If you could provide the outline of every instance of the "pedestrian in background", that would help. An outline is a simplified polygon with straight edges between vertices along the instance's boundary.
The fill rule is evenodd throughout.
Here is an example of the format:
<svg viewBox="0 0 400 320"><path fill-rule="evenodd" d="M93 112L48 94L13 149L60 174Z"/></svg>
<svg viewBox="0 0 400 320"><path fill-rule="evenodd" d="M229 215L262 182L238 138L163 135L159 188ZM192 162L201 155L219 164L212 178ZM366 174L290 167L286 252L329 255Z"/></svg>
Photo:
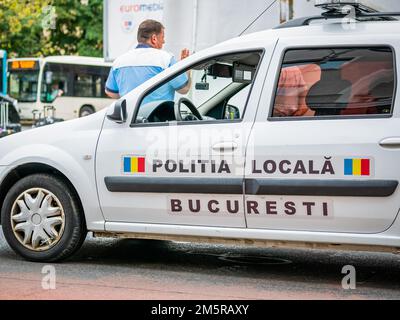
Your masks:
<svg viewBox="0 0 400 320"><path fill-rule="evenodd" d="M118 99L153 77L175 64L177 62L174 56L162 49L165 42L165 28L160 22L153 20L146 20L140 24L137 36L138 44L136 48L129 51L116 59L110 72L106 85L106 93L110 98ZM181 94L187 94L190 89L191 81L189 73L183 73L158 89L150 96L151 100L174 100L176 90ZM183 49L181 53L181 59L186 59L189 55L189 50Z"/></svg>

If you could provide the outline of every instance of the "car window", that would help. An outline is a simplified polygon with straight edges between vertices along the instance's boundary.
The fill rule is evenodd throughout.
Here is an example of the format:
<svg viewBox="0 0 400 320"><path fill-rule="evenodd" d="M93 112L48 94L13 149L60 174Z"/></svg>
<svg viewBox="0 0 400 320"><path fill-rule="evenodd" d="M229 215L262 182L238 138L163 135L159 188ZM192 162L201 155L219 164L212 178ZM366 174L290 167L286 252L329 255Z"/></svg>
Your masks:
<svg viewBox="0 0 400 320"><path fill-rule="evenodd" d="M142 99L136 116L133 123L164 123L173 121L186 122L228 120L238 120L243 117L247 100L250 93L250 89L255 79L262 52L248 52L215 57L197 64L149 91Z"/></svg>
<svg viewBox="0 0 400 320"><path fill-rule="evenodd" d="M237 117L239 115L244 113L245 108L250 91L251 86L245 86L234 95L231 97L227 103L225 110L225 119L233 119Z"/></svg>
<svg viewBox="0 0 400 320"><path fill-rule="evenodd" d="M391 48L383 47L375 48L345 48L289 50L285 53L276 90L274 105L271 116L274 118L297 117L356 116L377 115L390 115L392 111L395 79L393 53Z"/></svg>
<svg viewBox="0 0 400 320"><path fill-rule="evenodd" d="M72 89L71 80L69 76L69 70L68 65L59 64L55 63L46 63L44 70L44 74L42 79L41 94L41 102L52 102L56 98L61 96L64 97L68 97L73 96Z"/></svg>

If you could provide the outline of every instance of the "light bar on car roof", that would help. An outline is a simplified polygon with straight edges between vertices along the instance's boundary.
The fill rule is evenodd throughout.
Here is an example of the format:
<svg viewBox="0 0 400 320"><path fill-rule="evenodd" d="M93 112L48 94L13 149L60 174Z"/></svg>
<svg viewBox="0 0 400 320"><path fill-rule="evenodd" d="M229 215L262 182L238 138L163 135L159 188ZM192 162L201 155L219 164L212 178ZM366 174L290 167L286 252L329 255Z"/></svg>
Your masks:
<svg viewBox="0 0 400 320"><path fill-rule="evenodd" d="M347 5L351 5L353 6L358 5L360 4L358 0L315 0L315 6L318 7L329 10L333 9L337 9Z"/></svg>

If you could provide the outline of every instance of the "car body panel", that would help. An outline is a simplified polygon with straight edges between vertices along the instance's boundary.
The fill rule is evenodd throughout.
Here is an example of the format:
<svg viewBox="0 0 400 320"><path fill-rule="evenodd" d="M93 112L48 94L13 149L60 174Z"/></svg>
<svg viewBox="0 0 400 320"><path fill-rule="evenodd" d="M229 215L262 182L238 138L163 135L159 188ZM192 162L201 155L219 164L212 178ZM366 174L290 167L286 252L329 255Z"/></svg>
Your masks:
<svg viewBox="0 0 400 320"><path fill-rule="evenodd" d="M103 111L89 117L18 134L0 141L0 183L10 170L27 163L38 162L52 166L64 174L75 187L82 201L89 231L105 231L111 234L131 233L136 235L155 234L178 236L183 235L236 239L268 240L319 243L334 243L400 247L399 188L390 196L369 198L326 196L321 199L331 205L334 215L331 220L311 219L301 219L291 220L280 218L273 220L245 215L245 204L252 196L241 194L233 196L243 200L242 217L217 217L213 220L205 217L172 217L167 210L169 196L214 198L223 196L212 194L140 194L133 197L125 194L111 195L104 182L106 176L121 176L123 156L142 156L149 141L140 138L144 128L131 128L130 124L141 97L150 89L165 79L178 73L194 63L218 55L246 50L265 50L265 54L249 104L243 121L235 124L245 136L242 151L235 156L246 158L245 168L240 168L234 179L259 178L251 174L251 161L258 157L262 160L269 156L294 159L314 159L324 162L324 157L358 157L369 156L374 159L374 176L370 179L400 180L399 161L399 150L395 148L385 149L378 146L381 139L398 136L399 99L397 98L393 116L384 118L360 119L358 131L354 132L353 120L339 120L267 121L283 52L288 48L299 47L323 46L390 45L396 52L397 78L399 67L400 38L392 31L400 28L400 22L374 22L370 23L356 23L348 29L337 23L267 31L233 39L198 53L173 66L137 88L126 96L128 121L122 125L103 118L113 112L113 105ZM168 126L161 130L157 126L146 128L146 135L167 138L179 136L179 131L186 126ZM174 159L178 159L180 150L179 143L171 147L161 144L156 151L170 154ZM204 124L197 125L206 128L231 126L230 133L235 132L232 125ZM212 157L211 145L206 145L206 155ZM285 201L286 195L277 194L274 199ZM187 175L195 182L199 175ZM300 196L301 201L315 198ZM218 143L210 133L211 143ZM206 180L213 176L202 175ZM308 175L302 180L312 180ZM244 153L245 145L250 145ZM331 177L323 180L335 180Z"/></svg>
<svg viewBox="0 0 400 320"><path fill-rule="evenodd" d="M246 163L246 178L270 178L287 180L296 179L318 179L324 181L338 179L349 181L384 180L400 180L400 173L397 168L400 160L400 151L395 148L384 148L378 144L386 138L400 136L398 111L400 107L398 97L395 98L394 115L390 117L385 116L372 118L328 119L293 119L282 121L267 120L270 114L275 94L277 74L279 75L283 53L288 49L332 47L368 47L377 45L376 38L367 33L355 37L350 35L329 37L329 42L323 35L308 37L306 43L303 38L295 37L284 38L279 41L276 51L261 99L266 107L258 113L249 144L255 154L249 153ZM314 231L363 233L379 233L388 229L396 219L400 205L400 191L398 187L396 192L388 197L351 197L327 196L323 197L275 196L264 197L258 196L248 196L247 200L276 203L280 212L277 216L268 218L264 215L249 215L247 219L249 228L257 228ZM252 162L255 158L260 166L267 160L273 160L277 163L283 160L291 162L293 167L297 160L303 160L308 172L308 162L312 161L317 174L298 175L277 173L268 175L264 173L252 174ZM364 177L344 176L343 160L347 158L369 158L372 162L371 175ZM300 208L302 202L316 203L315 211L316 217L303 217L288 219L288 216L281 216L283 204L293 201ZM378 45L392 47L395 55L400 52L400 38L393 35L386 35ZM336 171L334 175L320 173L327 158L332 163ZM329 216L325 218L321 216L321 208L317 207L326 202L329 207ZM399 59L394 59L399 71Z"/></svg>
<svg viewBox="0 0 400 320"><path fill-rule="evenodd" d="M2 151L0 157L0 165L5 166L7 168L3 174L6 175L13 170L21 166L28 164L43 164L54 168L68 178L77 191L85 211L88 228L95 228L101 231L104 227L104 219L99 206L95 177L94 164L95 152L97 141L106 112L99 112L89 117L61 123L46 127L26 131L4 138L0 140L0 148Z"/></svg>
<svg viewBox="0 0 400 320"><path fill-rule="evenodd" d="M226 160L237 166L232 174L219 176L222 178L242 180L244 175L243 168L245 149L250 131L253 124L256 110L253 106L257 106L265 75L276 44L276 40L272 39L265 42L265 50L264 57L259 67L259 75L254 84L246 112L242 121L231 123L198 123L190 125L163 124L152 126L129 126L130 120L124 125L117 126L112 122L106 119L100 138L97 153L97 183L99 187L100 202L107 221L154 223L190 224L195 225L229 227L246 227L241 198L228 193L224 195L223 201L234 200L241 205L238 214L227 217L226 214L216 214L211 218L206 212L196 215L189 215L175 214L168 210L168 203L181 195L172 192L158 193L134 193L110 192L107 188L104 180L108 177L124 177L135 176L125 174L122 169L122 159L129 156L145 158L147 168L152 165L152 161L156 160L177 162L186 160L186 156L188 152L193 159L218 161L222 156L226 156ZM211 179L216 178L218 174L211 172L204 173L196 172L185 173L178 170L170 174L160 168L160 172L156 173L147 172L135 175L147 178L167 177L176 180L178 184L182 178L192 178ZM223 155L211 147L220 143L235 143L238 147L233 153ZM128 110L133 108L137 104L138 95L132 98L128 95L127 100ZM229 52L241 52L259 49L245 46L237 50L229 50ZM187 201L197 199L197 195L185 194ZM206 59L208 55L203 55L198 60ZM147 83L146 87L150 87L154 84ZM212 51L212 56L219 54ZM133 208L132 203L136 204Z"/></svg>

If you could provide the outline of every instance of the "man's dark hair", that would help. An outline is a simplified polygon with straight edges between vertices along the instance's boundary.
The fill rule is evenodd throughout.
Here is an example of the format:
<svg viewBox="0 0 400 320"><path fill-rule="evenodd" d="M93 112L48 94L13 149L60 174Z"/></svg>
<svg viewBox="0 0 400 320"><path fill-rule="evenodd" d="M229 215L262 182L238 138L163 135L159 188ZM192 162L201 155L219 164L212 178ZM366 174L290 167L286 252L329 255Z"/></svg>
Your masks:
<svg viewBox="0 0 400 320"><path fill-rule="evenodd" d="M159 22L154 20L144 20L140 25L138 30L137 39L139 43L145 43L151 38L153 34L159 35L165 27Z"/></svg>

